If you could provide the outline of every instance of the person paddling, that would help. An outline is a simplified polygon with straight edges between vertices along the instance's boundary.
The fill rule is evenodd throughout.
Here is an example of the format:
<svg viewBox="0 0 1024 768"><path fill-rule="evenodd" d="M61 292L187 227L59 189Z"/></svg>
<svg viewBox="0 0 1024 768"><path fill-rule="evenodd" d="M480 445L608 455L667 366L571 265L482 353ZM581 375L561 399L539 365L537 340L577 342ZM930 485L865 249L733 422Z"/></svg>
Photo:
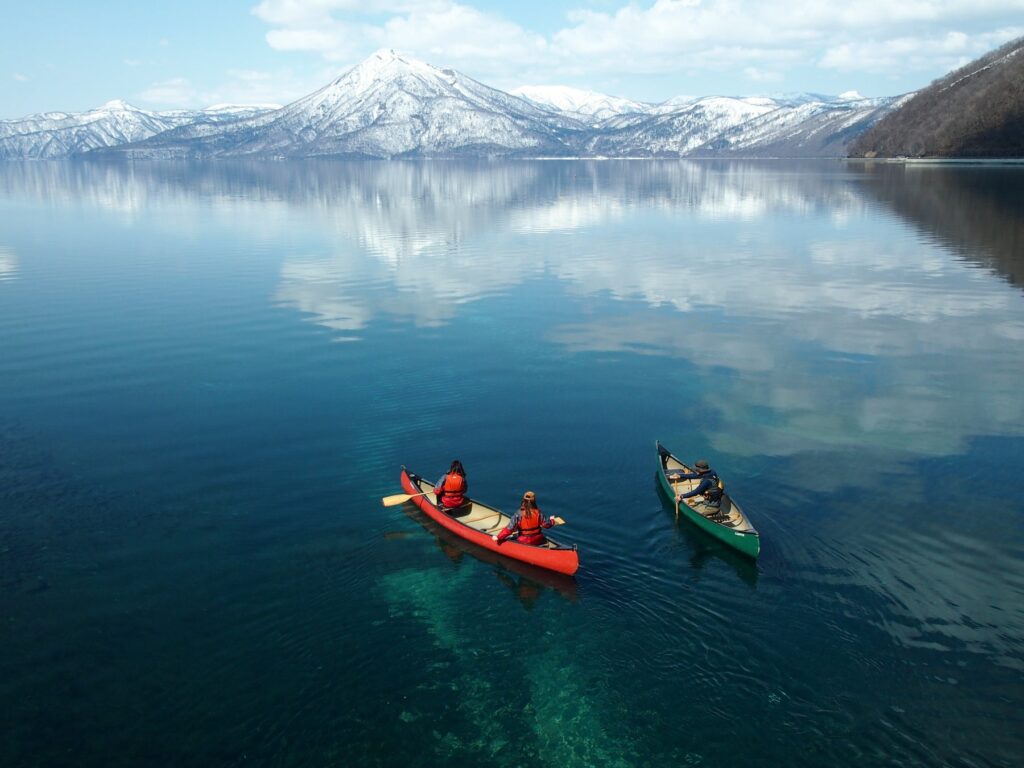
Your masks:
<svg viewBox="0 0 1024 768"><path fill-rule="evenodd" d="M699 503L700 507L696 510L705 516L712 517L719 515L721 510L721 501L723 494L719 477L706 460L702 459L695 462L696 473L673 473L670 478L673 482L696 479L700 481L694 489L684 494L677 494L676 498L677 502L696 496L704 497Z"/></svg>
<svg viewBox="0 0 1024 768"><path fill-rule="evenodd" d="M491 536L494 541L500 544L517 532L516 542L523 544L537 546L542 544L546 541L542 530L565 522L560 517L545 518L536 504L536 496L534 492L528 491L524 494L519 510L512 518L507 526L500 533Z"/></svg>
<svg viewBox="0 0 1024 768"><path fill-rule="evenodd" d="M462 463L458 460L453 460L448 472L442 476L435 485L434 491L437 499L437 507L443 511L450 511L463 506L468 502L465 495L468 490L468 483Z"/></svg>

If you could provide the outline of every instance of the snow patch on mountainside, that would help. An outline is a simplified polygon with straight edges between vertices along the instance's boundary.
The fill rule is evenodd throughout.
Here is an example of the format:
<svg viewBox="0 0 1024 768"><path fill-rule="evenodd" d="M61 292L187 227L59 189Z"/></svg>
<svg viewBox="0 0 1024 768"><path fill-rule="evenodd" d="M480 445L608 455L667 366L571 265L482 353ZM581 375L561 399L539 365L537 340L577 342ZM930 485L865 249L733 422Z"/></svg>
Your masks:
<svg viewBox="0 0 1024 768"><path fill-rule="evenodd" d="M161 112L153 112L141 109L122 100L112 100L98 108L79 113L52 112L29 116L21 119L0 121L0 159L48 159L80 154L93 150L138 142L181 126L199 122L220 123L269 111L267 106L224 105L203 110L180 110Z"/></svg>
<svg viewBox="0 0 1024 768"><path fill-rule="evenodd" d="M615 115L646 112L651 108L651 104L608 95L596 92L563 86L548 85L546 86L523 86L513 89L510 93L524 98L541 107L571 114L582 119L589 118L604 119Z"/></svg>
<svg viewBox="0 0 1024 768"><path fill-rule="evenodd" d="M851 138L865 130L899 102L895 99L861 98L857 100L850 99L827 102L811 101L794 107L777 109L734 126L696 150L695 154L728 155L732 154L789 157L819 157L842 156Z"/></svg>
<svg viewBox="0 0 1024 768"><path fill-rule="evenodd" d="M598 127L605 129L586 144L586 151L591 154L618 156L650 156L683 155L707 143L726 130L778 109L771 99L740 99L725 97L707 97L678 105L676 110L665 111L667 102L648 115L612 118Z"/></svg>

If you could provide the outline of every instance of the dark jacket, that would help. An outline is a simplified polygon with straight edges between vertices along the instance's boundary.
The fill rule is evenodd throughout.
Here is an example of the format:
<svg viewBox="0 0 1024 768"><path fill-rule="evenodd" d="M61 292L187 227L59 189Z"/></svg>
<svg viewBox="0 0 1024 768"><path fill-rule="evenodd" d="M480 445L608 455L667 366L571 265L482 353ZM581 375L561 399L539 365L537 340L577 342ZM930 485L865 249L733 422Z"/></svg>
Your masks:
<svg viewBox="0 0 1024 768"><path fill-rule="evenodd" d="M672 475L672 479L683 480L699 479L700 483L692 490L686 493L681 494L681 498L688 498L700 495L704 495L707 492L718 488L719 477L715 471L710 469L706 472L702 473L684 473L680 475ZM720 493L717 499L712 498L707 501L712 504L720 503Z"/></svg>

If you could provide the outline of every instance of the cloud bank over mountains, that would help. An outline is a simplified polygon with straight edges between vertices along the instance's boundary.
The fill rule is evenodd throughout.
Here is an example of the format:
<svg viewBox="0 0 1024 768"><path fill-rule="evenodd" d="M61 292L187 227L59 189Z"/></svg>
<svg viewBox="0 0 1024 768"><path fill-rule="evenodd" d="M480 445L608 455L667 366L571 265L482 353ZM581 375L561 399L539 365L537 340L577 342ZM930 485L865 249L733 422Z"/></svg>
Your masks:
<svg viewBox="0 0 1024 768"><path fill-rule="evenodd" d="M582 6L545 25L514 21L515 11L500 13L449 0L398 0L355 4L349 0L262 0L252 12L270 27L265 39L275 50L312 52L331 62L353 62L378 47L395 48L477 74L502 88L560 82L608 91L615 81L625 82L632 76L663 77L715 83L714 92L749 93L752 86L765 82L794 83L792 74L813 69L896 77L911 72L942 74L1024 33L1024 3L1020 0L883 2L879 0L852 0L841 5L773 0L751 3L722 0L660 0L644 4ZM652 93L628 93L634 98L661 100Z"/></svg>

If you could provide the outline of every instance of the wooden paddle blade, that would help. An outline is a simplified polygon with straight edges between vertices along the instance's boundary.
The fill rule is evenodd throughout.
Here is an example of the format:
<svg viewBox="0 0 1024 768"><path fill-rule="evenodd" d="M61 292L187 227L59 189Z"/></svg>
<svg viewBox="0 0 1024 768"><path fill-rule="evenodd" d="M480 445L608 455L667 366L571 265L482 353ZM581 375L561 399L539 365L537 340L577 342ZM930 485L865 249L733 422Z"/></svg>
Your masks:
<svg viewBox="0 0 1024 768"><path fill-rule="evenodd" d="M428 492L420 492L422 493L410 494L397 494L385 497L382 498L382 502L385 507L389 507L399 505L404 503L415 497L427 495Z"/></svg>
<svg viewBox="0 0 1024 768"><path fill-rule="evenodd" d="M553 516L551 519L553 523L557 526L558 525L563 525L565 524L565 520L559 516Z"/></svg>

